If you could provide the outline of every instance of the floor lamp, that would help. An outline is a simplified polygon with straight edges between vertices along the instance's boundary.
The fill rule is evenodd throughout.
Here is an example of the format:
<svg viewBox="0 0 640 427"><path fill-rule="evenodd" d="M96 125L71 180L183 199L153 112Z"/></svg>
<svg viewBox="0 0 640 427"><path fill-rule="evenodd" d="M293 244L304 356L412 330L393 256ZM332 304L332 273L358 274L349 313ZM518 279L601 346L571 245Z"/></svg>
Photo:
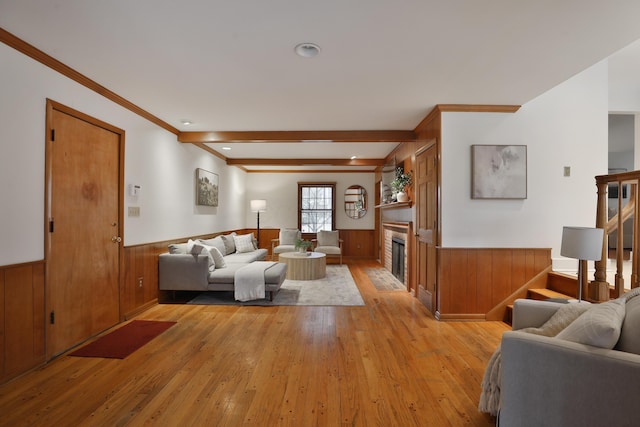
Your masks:
<svg viewBox="0 0 640 427"><path fill-rule="evenodd" d="M578 273L578 301L582 301L582 292L586 287L587 279L583 273L586 269L585 263L590 260L595 261L601 260L603 247L603 229L582 227L570 227L564 226L563 230L561 248L561 255L567 257L579 260Z"/></svg>
<svg viewBox="0 0 640 427"><path fill-rule="evenodd" d="M260 228L260 212L266 211L267 205L266 200L262 199L256 199L250 201L250 205L251 211L257 213L257 235L256 237L258 246L259 248Z"/></svg>

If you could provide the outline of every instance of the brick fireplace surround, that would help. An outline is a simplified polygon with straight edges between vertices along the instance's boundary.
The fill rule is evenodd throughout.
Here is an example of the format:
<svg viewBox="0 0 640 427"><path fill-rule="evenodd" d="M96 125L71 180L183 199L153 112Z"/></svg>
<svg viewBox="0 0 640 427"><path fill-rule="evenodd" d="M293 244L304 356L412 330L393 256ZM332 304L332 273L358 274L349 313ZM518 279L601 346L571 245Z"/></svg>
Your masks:
<svg viewBox="0 0 640 427"><path fill-rule="evenodd" d="M392 240L394 237L405 241L404 249L404 278L403 282L405 286L407 286L408 276L408 267L409 265L407 257L407 249L409 245L408 234L411 228L411 222L382 222L383 234L384 252L383 257L384 261L383 264L384 268L391 272L392 272Z"/></svg>

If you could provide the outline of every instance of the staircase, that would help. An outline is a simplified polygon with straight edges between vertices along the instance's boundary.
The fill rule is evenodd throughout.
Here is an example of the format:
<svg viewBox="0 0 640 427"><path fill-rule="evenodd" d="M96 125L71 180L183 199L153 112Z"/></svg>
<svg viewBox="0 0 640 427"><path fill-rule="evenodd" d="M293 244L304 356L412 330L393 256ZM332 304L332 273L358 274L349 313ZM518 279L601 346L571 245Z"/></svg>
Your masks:
<svg viewBox="0 0 640 427"><path fill-rule="evenodd" d="M552 271L547 274L546 288L538 288L528 289L526 298L536 300L561 299L577 299L577 277ZM509 304L506 308L505 317L504 321L510 325L512 321L513 304ZM610 286L609 289L611 299L616 298L616 292L614 287Z"/></svg>
<svg viewBox="0 0 640 427"><path fill-rule="evenodd" d="M540 288L528 289L526 298L537 300L546 300L550 298L559 299L573 299L577 298L577 277L555 272L549 272L547 275L546 288ZM509 304L506 308L505 317L505 322L511 325L512 319L513 304Z"/></svg>
<svg viewBox="0 0 640 427"><path fill-rule="evenodd" d="M623 270L625 258L631 258L630 288L640 287L640 250L633 250L640 246L640 170L628 172L596 176L597 198L596 227L604 229L605 238L603 244L601 260L594 263L595 271L593 277L588 277L589 285L583 298L596 303L619 297L626 292ZM519 298L527 298L539 300L546 300L550 298L573 299L577 298L577 277L548 270L546 279L541 274L524 288L509 297L508 302ZM513 306L505 301L487 314L487 320L497 320L504 318L505 322L511 324ZM615 255L616 263L615 282L613 287L607 281L607 256ZM626 224L632 228L632 251L625 251L624 230ZM628 188L628 197L617 197L609 198L608 193L610 189L619 189ZM609 250L608 240L615 240L615 247L620 249ZM619 195L625 194L622 190ZM610 216L610 211L615 213Z"/></svg>

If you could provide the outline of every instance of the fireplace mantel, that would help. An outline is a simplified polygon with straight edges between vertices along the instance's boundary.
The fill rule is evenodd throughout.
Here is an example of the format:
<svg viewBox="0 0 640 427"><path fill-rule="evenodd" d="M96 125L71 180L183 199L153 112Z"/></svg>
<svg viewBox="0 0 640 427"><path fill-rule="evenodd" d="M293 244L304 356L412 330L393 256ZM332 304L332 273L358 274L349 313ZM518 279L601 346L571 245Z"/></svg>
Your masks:
<svg viewBox="0 0 640 427"><path fill-rule="evenodd" d="M411 223L409 222L383 222L382 225L384 229L395 229L405 233L407 233L410 227L411 227Z"/></svg>

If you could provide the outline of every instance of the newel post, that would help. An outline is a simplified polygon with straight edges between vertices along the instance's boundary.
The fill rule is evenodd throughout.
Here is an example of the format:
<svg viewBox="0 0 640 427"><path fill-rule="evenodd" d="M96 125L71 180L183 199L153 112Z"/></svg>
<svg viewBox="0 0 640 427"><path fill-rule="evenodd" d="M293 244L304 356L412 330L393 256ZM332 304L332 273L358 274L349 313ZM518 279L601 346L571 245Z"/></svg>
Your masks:
<svg viewBox="0 0 640 427"><path fill-rule="evenodd" d="M603 228L605 237L603 241L601 261L595 261L595 270L594 279L589 285L588 299L592 301L600 302L609 300L609 285L606 279L606 262L608 254L607 251L607 232L606 228L607 222L607 188L608 186L606 181L601 181L596 178L597 196L596 228Z"/></svg>

